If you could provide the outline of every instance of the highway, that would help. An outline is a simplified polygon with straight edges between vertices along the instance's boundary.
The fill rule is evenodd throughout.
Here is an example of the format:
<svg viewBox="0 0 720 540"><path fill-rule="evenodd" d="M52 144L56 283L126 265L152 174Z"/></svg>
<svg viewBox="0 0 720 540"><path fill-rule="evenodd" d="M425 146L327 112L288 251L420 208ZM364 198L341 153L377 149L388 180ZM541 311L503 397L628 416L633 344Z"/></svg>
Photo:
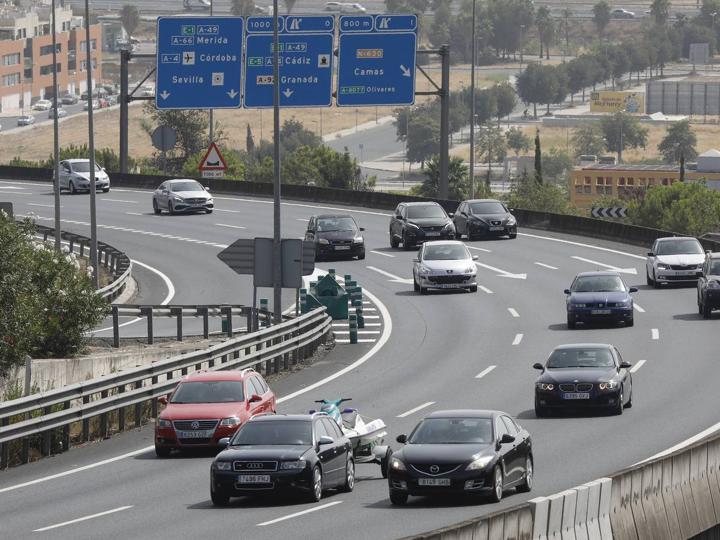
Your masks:
<svg viewBox="0 0 720 540"><path fill-rule="evenodd" d="M301 237L308 217L319 212L349 211L366 230L367 260L319 264L353 276L379 300L387 340L374 355L309 393L292 394L345 368L358 357L347 353L349 345L338 345L323 362L271 384L281 400L279 412L304 412L320 397L351 396L362 415L384 418L393 441L399 433L408 433L425 412L447 408L494 408L511 413L533 436L536 488L527 496L508 492L501 503L445 498L437 500L412 498L406 508L392 508L378 466L360 465L354 493L328 495L318 504L297 503L291 499L235 499L229 508L214 508L209 499L209 455L156 459L152 448L152 426L134 431L48 459L0 473L0 517L3 538L27 538L163 538L221 536L237 538L393 538L429 530L520 503L537 495L548 495L619 470L674 445L717 423L720 398L717 389L717 319L703 320L697 313L694 288L651 289L645 286L644 258L647 248L522 228L516 240L476 241L468 244L478 257L478 293L416 294L409 283L413 253L388 248L388 211L288 201L283 204L283 236ZM221 247L238 238L271 235L272 209L271 200L216 194L217 209L212 215L153 216L148 191L115 188L98 196L99 238L127 252L133 258L164 274L174 284L176 303L250 302L249 280L237 276L215 258ZM554 345L576 342L609 342L617 345L625 359L634 364L634 406L621 416L587 415L535 419L533 407L534 362L543 362ZM628 285L639 286L635 327L566 330L563 292L577 272L610 267L621 268ZM52 216L52 196L47 184L0 181L0 200L14 202L16 214L35 213L45 225ZM62 195L63 228L88 235L88 197ZM168 292L156 276L151 286L140 284L143 301L161 301Z"/></svg>

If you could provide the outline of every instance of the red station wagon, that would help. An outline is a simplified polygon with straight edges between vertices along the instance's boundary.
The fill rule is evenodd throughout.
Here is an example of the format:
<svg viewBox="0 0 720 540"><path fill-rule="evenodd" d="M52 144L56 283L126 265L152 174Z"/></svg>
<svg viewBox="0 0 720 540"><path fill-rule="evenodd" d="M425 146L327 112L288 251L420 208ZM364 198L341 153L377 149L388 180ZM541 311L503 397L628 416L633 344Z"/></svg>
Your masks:
<svg viewBox="0 0 720 540"><path fill-rule="evenodd" d="M167 457L173 449L220 447L219 440L233 435L238 428L254 415L262 413L275 413L276 397L262 377L251 368L241 371L198 371L184 377L168 398L162 397L159 402L166 405L155 424L155 450L158 457Z"/></svg>

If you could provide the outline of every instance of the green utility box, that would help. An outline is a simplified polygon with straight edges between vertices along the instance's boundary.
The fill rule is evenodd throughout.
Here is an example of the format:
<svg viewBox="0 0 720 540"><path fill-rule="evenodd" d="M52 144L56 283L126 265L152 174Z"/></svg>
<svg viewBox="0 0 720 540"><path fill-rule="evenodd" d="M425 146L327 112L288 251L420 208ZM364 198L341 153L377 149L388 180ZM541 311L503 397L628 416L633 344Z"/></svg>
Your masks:
<svg viewBox="0 0 720 540"><path fill-rule="evenodd" d="M319 280L313 291L313 294L308 294L308 303L312 295L321 304L327 308L327 313L335 320L343 320L348 319L348 303L349 295L341 285L331 275L327 275Z"/></svg>

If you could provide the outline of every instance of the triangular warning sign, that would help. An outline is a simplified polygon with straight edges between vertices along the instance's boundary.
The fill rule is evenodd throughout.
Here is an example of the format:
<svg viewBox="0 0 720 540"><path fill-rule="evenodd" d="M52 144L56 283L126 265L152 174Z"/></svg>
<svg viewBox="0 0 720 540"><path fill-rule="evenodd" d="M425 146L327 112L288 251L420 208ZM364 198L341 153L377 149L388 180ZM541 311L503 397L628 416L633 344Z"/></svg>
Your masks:
<svg viewBox="0 0 720 540"><path fill-rule="evenodd" d="M227 165L217 145L213 142L208 149L204 157L201 161L199 167L199 171L218 170L227 170Z"/></svg>

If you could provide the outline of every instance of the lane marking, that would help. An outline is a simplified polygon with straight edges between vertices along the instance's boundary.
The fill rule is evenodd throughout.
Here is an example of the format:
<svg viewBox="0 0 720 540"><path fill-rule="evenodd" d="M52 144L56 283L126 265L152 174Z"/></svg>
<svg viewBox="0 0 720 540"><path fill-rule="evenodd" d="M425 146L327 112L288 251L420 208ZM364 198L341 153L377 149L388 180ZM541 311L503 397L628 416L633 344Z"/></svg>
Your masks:
<svg viewBox="0 0 720 540"><path fill-rule="evenodd" d="M492 365L487 368L475 376L476 380L482 378L486 375L493 371L497 366L496 365Z"/></svg>
<svg viewBox="0 0 720 540"><path fill-rule="evenodd" d="M635 275L637 275L637 268L620 268L616 266L607 264L589 259L577 256L571 256L571 258L577 260L591 264L621 273Z"/></svg>
<svg viewBox="0 0 720 540"><path fill-rule="evenodd" d="M348 323L332 323L332 325L330 326L336 327L348 328ZM365 327L380 327L383 325L380 323L365 323Z"/></svg>
<svg viewBox="0 0 720 540"><path fill-rule="evenodd" d="M357 333L359 335L377 335L381 334L381 331L372 331L358 330ZM333 332L336 334L350 334L350 330L334 330Z"/></svg>
<svg viewBox="0 0 720 540"><path fill-rule="evenodd" d="M43 204L37 203L27 203L28 206L42 207L49 208L54 208L54 205ZM62 206L61 204L60 208L64 208L63 204Z"/></svg>
<svg viewBox="0 0 720 540"><path fill-rule="evenodd" d="M510 307L511 308L508 308L509 313L515 318L519 318L519 314L514 308Z"/></svg>
<svg viewBox="0 0 720 540"><path fill-rule="evenodd" d="M309 219L301 218L296 218L297 221L304 222L306 223L309 222Z"/></svg>
<svg viewBox="0 0 720 540"><path fill-rule="evenodd" d="M630 372L633 373L637 372L646 362L646 360L642 359L643 360L638 360L636 364L630 369Z"/></svg>
<svg viewBox="0 0 720 540"><path fill-rule="evenodd" d="M13 186L0 186L0 189L15 190L21 190L25 189L25 188Z"/></svg>
<svg viewBox="0 0 720 540"><path fill-rule="evenodd" d="M646 310L636 303L634 303L634 309L640 313L645 313L646 311Z"/></svg>
<svg viewBox="0 0 720 540"><path fill-rule="evenodd" d="M720 430L720 423L717 423L694 436L691 437L669 448L643 460L633 465L634 466L643 464L647 462L661 458L683 449L715 433Z"/></svg>
<svg viewBox="0 0 720 540"><path fill-rule="evenodd" d="M378 340L372 339L362 339L358 338L357 343L374 343ZM349 344L351 340L347 339L335 339L335 342L341 344Z"/></svg>
<svg viewBox="0 0 720 540"><path fill-rule="evenodd" d="M653 340L659 340L659 329L655 328L654 327L651 331L651 335Z"/></svg>
<svg viewBox="0 0 720 540"><path fill-rule="evenodd" d="M58 528L77 523L100 517L119 512L133 508L133 505L119 507L111 510L110 510L86 516L72 520L41 528L33 530L32 532L43 532L49 530Z"/></svg>
<svg viewBox="0 0 720 540"><path fill-rule="evenodd" d="M525 335L521 333L517 333L512 343L513 346L519 345L521 342L524 336Z"/></svg>
<svg viewBox="0 0 720 540"><path fill-rule="evenodd" d="M473 246L466 245L466 248L489 253L492 253L492 250Z"/></svg>
<svg viewBox="0 0 720 540"><path fill-rule="evenodd" d="M223 209L215 208L214 210L218 212L233 213L244 213L241 211L235 210Z"/></svg>
<svg viewBox="0 0 720 540"><path fill-rule="evenodd" d="M115 202L131 204L137 204L140 202L138 201L124 200L120 199L106 198L102 198L99 200L111 202Z"/></svg>
<svg viewBox="0 0 720 540"><path fill-rule="evenodd" d="M486 287L481 285L480 284L479 289L488 294L494 294L493 291Z"/></svg>
<svg viewBox="0 0 720 540"><path fill-rule="evenodd" d="M387 257L393 258L396 256L394 255L382 252L375 250L371 250L370 252L375 254Z"/></svg>
<svg viewBox="0 0 720 540"><path fill-rule="evenodd" d="M553 266L540 262L534 262L534 264L548 269L554 270L558 270L560 268Z"/></svg>
<svg viewBox="0 0 720 540"><path fill-rule="evenodd" d="M606 248L589 244L578 242L532 234L519 232L518 235L528 237L572 245L612 253L618 254L645 261L647 257L640 256L626 252L609 248Z"/></svg>
<svg viewBox="0 0 720 540"><path fill-rule="evenodd" d="M436 403L432 401L430 401L416 407L412 409L401 414L397 415L397 418L404 418L413 414L423 409L433 405Z"/></svg>
<svg viewBox="0 0 720 540"><path fill-rule="evenodd" d="M222 227L230 228L235 229L246 229L246 227L227 224L216 223L215 226Z"/></svg>
<svg viewBox="0 0 720 540"><path fill-rule="evenodd" d="M364 318L367 319L380 319L380 316L376 315L365 315Z"/></svg>
<svg viewBox="0 0 720 540"><path fill-rule="evenodd" d="M145 214L134 212L125 212L126 215L142 216Z"/></svg>
<svg viewBox="0 0 720 540"><path fill-rule="evenodd" d="M499 277L503 277L517 279L521 279L525 280L527 278L527 274L525 273L520 274L516 274L499 269L492 266L481 263L477 261L473 261L476 265L482 268L488 269L497 273Z"/></svg>
<svg viewBox="0 0 720 540"><path fill-rule="evenodd" d="M258 527L261 527L270 525L287 520L311 513L326 509L339 504L343 504L343 501L333 501L333 502L318 506L305 510L294 513L283 517L268 521L257 524Z"/></svg>
<svg viewBox="0 0 720 540"><path fill-rule="evenodd" d="M406 284L410 284L415 281L412 279L402 278L386 271L372 266L365 267L389 278L391 282L394 282Z"/></svg>

